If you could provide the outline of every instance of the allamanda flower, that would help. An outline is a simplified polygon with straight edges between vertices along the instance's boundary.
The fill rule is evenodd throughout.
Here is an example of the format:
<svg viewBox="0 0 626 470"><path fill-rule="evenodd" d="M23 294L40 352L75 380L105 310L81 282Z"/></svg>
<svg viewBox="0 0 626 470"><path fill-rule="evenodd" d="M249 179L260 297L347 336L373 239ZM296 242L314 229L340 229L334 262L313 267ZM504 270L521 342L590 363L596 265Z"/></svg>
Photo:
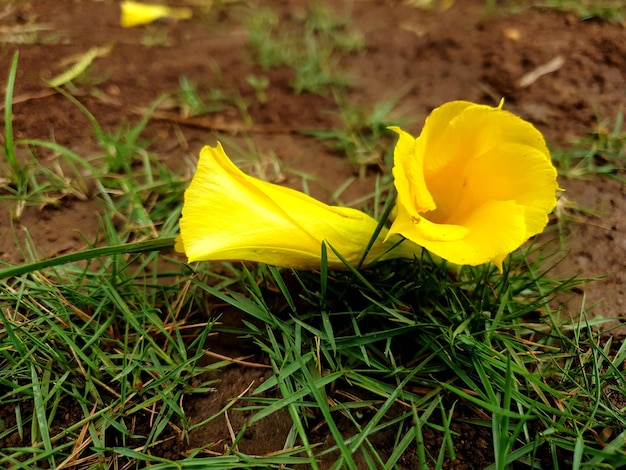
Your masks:
<svg viewBox="0 0 626 470"><path fill-rule="evenodd" d="M378 225L375 219L356 209L327 205L301 192L257 179L245 174L235 166L219 144L215 147L206 146L201 151L196 173L185 193L179 236L176 245L177 251L186 253L190 262L198 261L239 260L261 262L278 266L300 269L320 269L322 241L331 246L353 266L359 263ZM403 257L411 258L421 252L421 248L397 236L387 236L387 229L383 229L368 253L365 264L375 260ZM327 251L328 267L335 269L345 269L345 265L329 246Z"/></svg>
<svg viewBox="0 0 626 470"><path fill-rule="evenodd" d="M397 215L387 236L399 234L450 262L462 265L476 265L491 261L501 269L503 259L532 236L541 232L548 222L548 215L555 206L558 187L556 180L557 173L551 162L549 152L541 133L529 123L503 109L460 101L455 101L443 105L433 111L427 119L419 137L415 138L399 128L391 128L400 135L395 148L393 173L397 194Z"/></svg>

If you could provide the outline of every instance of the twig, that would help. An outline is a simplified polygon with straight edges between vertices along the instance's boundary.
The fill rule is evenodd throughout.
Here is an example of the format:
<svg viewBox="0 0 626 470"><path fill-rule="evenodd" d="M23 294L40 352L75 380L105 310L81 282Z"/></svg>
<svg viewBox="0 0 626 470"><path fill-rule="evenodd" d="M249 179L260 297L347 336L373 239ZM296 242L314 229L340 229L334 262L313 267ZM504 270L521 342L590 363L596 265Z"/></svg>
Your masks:
<svg viewBox="0 0 626 470"><path fill-rule="evenodd" d="M213 352L204 350L205 355L218 359L224 360L240 365L249 367L264 368L271 369L271 366L263 364L248 362L237 358L233 358Z"/></svg>

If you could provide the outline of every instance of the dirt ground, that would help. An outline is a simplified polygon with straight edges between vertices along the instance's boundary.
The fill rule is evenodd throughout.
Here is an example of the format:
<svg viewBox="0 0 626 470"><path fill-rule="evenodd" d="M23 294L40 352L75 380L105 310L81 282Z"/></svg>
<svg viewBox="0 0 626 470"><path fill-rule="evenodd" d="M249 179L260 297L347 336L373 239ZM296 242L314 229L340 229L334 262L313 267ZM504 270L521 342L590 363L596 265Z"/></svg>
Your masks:
<svg viewBox="0 0 626 470"><path fill-rule="evenodd" d="M283 67L265 70L253 62L241 13L259 7L253 2L224 3L208 10L195 6L196 18L187 21L162 23L142 28L124 29L119 26L119 3L114 1L40 0L0 3L0 82L4 90L13 53L19 49L19 67L16 80L13 128L17 138L49 139L85 155L95 148L91 124L76 106L44 83L64 70L62 61L93 46L113 44L112 52L93 61L91 73L102 83L79 86L76 95L104 128L138 120L141 113L162 93L177 90L182 75L204 88L229 83L247 103L253 125L247 127L233 105L215 114L187 118L175 109L160 110L148 125L144 135L155 140L150 148L173 170L179 171L202 145L215 142L215 131L237 136L248 134L260 152L275 153L282 166L313 174L324 183L311 186L314 195L328 201L330 193L355 173L352 165L303 133L312 129L328 129L339 125L333 98L305 92L297 94L291 89L292 71ZM407 128L416 135L429 111L448 100L462 99L494 105L504 96L506 108L535 123L554 150L568 147L604 122L613 122L626 103L626 26L594 20L582 21L574 14L529 7L518 13L505 6L488 12L485 0L459 0L445 12L419 9L409 1L357 0L333 3L340 13L350 14L353 25L364 33L365 49L345 56L341 65L355 86L349 89L350 100L366 108L383 100L398 99L397 110L413 122ZM607 276L583 287L587 306L601 301L594 314L625 320L626 248L626 202L624 184L607 177L590 177L583 180L561 179L567 199L592 210L599 216L583 215L568 226L564 261L557 268L558 275ZM96 202L65 198L59 208L26 207L15 228L27 228L43 256L50 256L84 249L83 237L93 239L98 227ZM231 398L240 394L253 380L262 380L267 369L232 367L209 399L193 401L188 411L199 421L220 409ZM491 462L490 436L470 428L458 430L464 437L457 442L457 461L449 463L450 468L482 468ZM261 454L280 449L290 421L277 419L252 427L239 447L244 453ZM10 201L0 203L0 261L14 263L22 261L9 226ZM261 4L280 13L281 21L289 21L306 11L305 2L265 0ZM215 423L192 434L190 446L227 439L226 426ZM18 44L6 38L17 25L46 25L35 42ZM372 190L373 171L366 178L357 180L340 196L345 204ZM260 103L246 77L251 74L268 76L267 103ZM530 72L554 60L563 64L524 87L520 82ZM146 31L167 35L168 44L150 47L145 44ZM183 444L163 451L169 459L184 455ZM237 357L242 351L227 350L227 340L215 351ZM287 172L284 183L298 188L299 179ZM232 427L241 426L246 417L233 412ZM436 450L440 436L424 436ZM380 445L385 447L393 437L382 435ZM50 156L41 154L42 164L50 164ZM554 225L548 235L557 236Z"/></svg>

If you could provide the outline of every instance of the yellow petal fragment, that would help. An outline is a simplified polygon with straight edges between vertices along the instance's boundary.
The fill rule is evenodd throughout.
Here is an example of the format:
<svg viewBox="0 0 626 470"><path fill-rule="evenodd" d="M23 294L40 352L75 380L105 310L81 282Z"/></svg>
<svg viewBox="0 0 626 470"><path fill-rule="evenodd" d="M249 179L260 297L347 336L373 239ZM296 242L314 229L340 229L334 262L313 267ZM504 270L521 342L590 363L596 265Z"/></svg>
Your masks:
<svg viewBox="0 0 626 470"><path fill-rule="evenodd" d="M122 27L128 28L148 24L153 22L161 18L170 18L180 20L188 19L192 17L192 10L187 7L169 7L164 5L148 4L132 1L122 1L120 5L121 7L121 18L120 22Z"/></svg>

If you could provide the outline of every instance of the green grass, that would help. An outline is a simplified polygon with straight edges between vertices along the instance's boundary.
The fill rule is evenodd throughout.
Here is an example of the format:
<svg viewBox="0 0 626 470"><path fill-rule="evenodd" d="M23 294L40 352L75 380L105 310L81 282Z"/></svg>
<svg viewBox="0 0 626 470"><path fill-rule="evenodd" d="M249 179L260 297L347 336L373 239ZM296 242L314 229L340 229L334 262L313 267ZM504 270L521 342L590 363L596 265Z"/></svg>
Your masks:
<svg viewBox="0 0 626 470"><path fill-rule="evenodd" d="M159 253L126 255L119 253L83 265L65 264L2 281L2 306L0 402L15 406L16 417L0 430L0 439L13 433L31 443L0 450L0 463L22 469L47 464L54 466L74 455L76 442L90 441L78 455L86 462L150 462L171 469L163 458L151 457L165 441L184 438L193 427L181 404L193 394L210 395L215 383L201 380L204 373L228 366L228 360L204 366L199 363L209 345L208 334L236 334L245 342L253 341L274 372L247 397L228 408L249 413L248 427L283 410L294 423L283 453L259 458L236 451L236 443L246 429L236 430L235 443L220 457L198 457L176 463L183 468L211 465L227 468L304 463L316 468L316 459L330 460L332 468L359 468L357 462L366 462L369 468L391 468L411 454L421 466L437 467L453 456L459 422L482 428L493 435L493 468L503 468L515 461L539 468L615 468L623 460L626 423L619 399L626 391L622 369L626 347L598 334L584 312L573 324L563 322L548 301L580 281L552 281L527 252L518 252L499 275L489 266L455 269L434 263L427 256L414 262L395 261L358 272L293 272L260 265L254 269L231 266L231 274L221 278L202 265L192 276L190 268ZM212 303L226 303L245 314L242 327L223 327L207 308ZM54 426L60 412L72 408L75 423L65 430ZM330 435L322 446L310 437L310 429L322 424ZM424 430L441 435L439 447L422 446ZM144 421L149 411L155 419L149 431L134 430L131 423ZM392 448L376 446L378 434L397 436ZM453 409L462 406L471 410L457 417ZM554 467L540 458L552 454ZM160 263L173 263L174 269L163 270Z"/></svg>
<svg viewBox="0 0 626 470"><path fill-rule="evenodd" d="M13 219L19 219L26 204L36 205L42 209L48 206L58 206L65 197L72 197L85 201L88 197L88 184L82 174L82 170L95 175L98 171L85 159L68 149L49 141L26 139L16 141L13 134L12 115L12 101L19 56L16 52L13 57L7 83L4 111L4 148L2 149L3 161L0 167L3 175L0 179L0 188L4 193L2 198L15 201L11 215ZM39 164L34 151L35 147L44 148L56 155L50 166L44 167Z"/></svg>
<svg viewBox="0 0 626 470"><path fill-rule="evenodd" d="M231 110L239 114L240 118L246 126L252 125L253 121L248 111L249 101L241 95L240 91L229 78L223 76L218 64L210 63L212 73L209 83L197 83L184 75L179 78L179 87L163 97L163 101L157 104L159 109L176 109L183 119L211 114L216 114ZM263 81L261 77L255 83L257 90L257 100L270 83L266 83L263 87Z"/></svg>
<svg viewBox="0 0 626 470"><path fill-rule="evenodd" d="M266 91L269 86L269 81L268 77L264 76L259 76L252 74L246 75L246 81L255 91L257 100L259 103L266 104L268 100Z"/></svg>
<svg viewBox="0 0 626 470"><path fill-rule="evenodd" d="M626 168L626 132L623 128L623 113L619 112L613 122L606 122L600 121L595 129L585 138L575 144L571 150L553 152L553 158L560 174L569 178L583 179L595 175L603 175L623 181Z"/></svg>
<svg viewBox="0 0 626 470"><path fill-rule="evenodd" d="M622 130L623 124L623 115L620 111L613 122L600 122L597 126L588 136L573 144L572 148L565 150L552 150L552 159L561 176L570 179L589 180L593 178L606 177L622 182L626 181L624 177L626 166L626 132ZM585 223L591 220L599 220L608 214L607 209L602 207L586 207L571 199L566 192L560 195L555 213L562 246L566 247L566 236L571 226L577 223Z"/></svg>
<svg viewBox="0 0 626 470"><path fill-rule="evenodd" d="M220 112L227 108L227 98L225 93L219 88L213 88L203 93L199 91L198 86L185 76L180 77L180 78L180 89L179 93L180 99L180 109L183 117L194 116Z"/></svg>
<svg viewBox="0 0 626 470"><path fill-rule="evenodd" d="M493 8L500 3L517 8L523 8L534 7L550 9L573 13L583 20L589 20L596 19L616 23L622 23L626 18L626 8L622 0L505 0L501 2L497 0L486 0L487 7Z"/></svg>
<svg viewBox="0 0 626 470"><path fill-rule="evenodd" d="M15 152L13 131L12 122L12 106L13 94L19 57L19 53L15 53L12 60L6 88L4 112L5 131L4 140L4 156L8 167L5 173L6 180L20 191L24 185L26 179L24 167L20 163Z"/></svg>
<svg viewBox="0 0 626 470"><path fill-rule="evenodd" d="M546 0L543 2L546 7L566 11L570 11L576 13L581 19L586 20L596 18L616 23L620 23L626 19L626 7L621 0Z"/></svg>
<svg viewBox="0 0 626 470"><path fill-rule="evenodd" d="M362 107L349 103L345 94L340 90L335 90L334 96L343 128L313 131L306 133L316 138L325 141L331 149L341 155L346 157L360 176L364 176L366 171L370 167L377 167L381 169L392 166L394 133L387 128L393 125L400 126L407 123L406 119L396 116L394 112L398 99L385 100L375 104L370 111L366 111Z"/></svg>
<svg viewBox="0 0 626 470"><path fill-rule="evenodd" d="M328 94L332 88L349 86L350 82L341 72L340 62L343 55L360 50L365 46L362 33L350 26L349 18L340 15L319 3L313 1L298 17L291 19L280 18L272 9L256 9L249 14L246 23L250 47L256 62L265 70L285 65L293 70L294 76L291 85L296 93L307 91L318 94Z"/></svg>
<svg viewBox="0 0 626 470"><path fill-rule="evenodd" d="M205 371L221 367L226 364L199 365L198 360L204 357L202 349L213 323L189 324L187 311L181 309L182 280L162 288L162 275L157 272L158 255L153 254L139 258L114 256L100 262L96 270L94 265L65 267L60 271L37 274L3 285L2 304L2 372L0 380L1 403L15 405L16 419L3 422L0 438L17 432L29 445L7 446L0 451L1 465L16 468L39 467L47 463L54 468L76 451L74 443L85 440L90 451L80 457L94 464L101 458L110 462L112 445L138 447L147 450L165 436L172 440L172 423L185 429L187 420L180 406L183 394L206 392L211 384L201 381L192 386L193 380ZM133 430L133 420L145 414L156 409L150 432ZM66 428L59 428L57 421L66 422L61 414L70 413L77 418Z"/></svg>

